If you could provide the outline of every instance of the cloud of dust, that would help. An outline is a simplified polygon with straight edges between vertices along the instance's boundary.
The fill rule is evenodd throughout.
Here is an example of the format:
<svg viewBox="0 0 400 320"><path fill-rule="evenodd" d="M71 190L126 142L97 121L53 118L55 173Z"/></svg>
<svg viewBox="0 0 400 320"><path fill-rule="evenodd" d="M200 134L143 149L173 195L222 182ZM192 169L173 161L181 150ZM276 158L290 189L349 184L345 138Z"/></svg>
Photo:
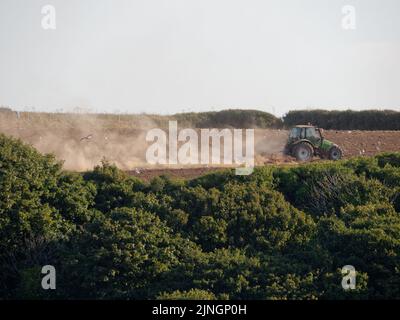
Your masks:
<svg viewBox="0 0 400 320"><path fill-rule="evenodd" d="M146 141L145 137L149 130L158 126L149 116L143 115L125 117L90 114L52 114L26 113L18 114L14 112L6 113L0 112L0 131L5 134L13 136L33 146L42 153L53 153L57 159L64 161L64 169L78 171L90 170L101 162L104 158L124 170L133 170L134 168L148 165L145 158L147 149L151 143ZM260 164L266 159L279 159L283 157L282 153L287 137L287 132L282 130L255 129L255 146L256 164Z"/></svg>
<svg viewBox="0 0 400 320"><path fill-rule="evenodd" d="M267 163L276 163L285 162L288 160L283 151L288 138L288 131L284 130L259 129L256 130L255 147L255 165L261 165Z"/></svg>
<svg viewBox="0 0 400 320"><path fill-rule="evenodd" d="M148 128L156 127L150 118L143 116L131 122L129 120L119 121L117 116L110 117L95 115L67 114L69 115L49 114L24 114L18 118L16 113L4 115L0 113L0 131L4 134L19 138L26 143L30 144L42 153L54 153L57 159L64 161L64 168L68 170L83 171L92 169L104 158L124 170L131 169L136 166L145 164L145 152L148 145L145 138Z"/></svg>

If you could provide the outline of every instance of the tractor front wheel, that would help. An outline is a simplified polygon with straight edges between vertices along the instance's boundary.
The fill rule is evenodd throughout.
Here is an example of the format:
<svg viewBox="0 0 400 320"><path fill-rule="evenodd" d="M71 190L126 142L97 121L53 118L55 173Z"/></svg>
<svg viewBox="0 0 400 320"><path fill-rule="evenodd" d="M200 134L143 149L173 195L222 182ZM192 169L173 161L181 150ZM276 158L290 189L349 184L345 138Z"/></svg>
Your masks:
<svg viewBox="0 0 400 320"><path fill-rule="evenodd" d="M299 143L294 149L294 155L297 161L305 162L311 160L313 156L313 149L311 145L307 143Z"/></svg>
<svg viewBox="0 0 400 320"><path fill-rule="evenodd" d="M343 153L339 146L333 146L329 151L329 152L328 156L330 160L335 160L333 161L340 160L342 157Z"/></svg>

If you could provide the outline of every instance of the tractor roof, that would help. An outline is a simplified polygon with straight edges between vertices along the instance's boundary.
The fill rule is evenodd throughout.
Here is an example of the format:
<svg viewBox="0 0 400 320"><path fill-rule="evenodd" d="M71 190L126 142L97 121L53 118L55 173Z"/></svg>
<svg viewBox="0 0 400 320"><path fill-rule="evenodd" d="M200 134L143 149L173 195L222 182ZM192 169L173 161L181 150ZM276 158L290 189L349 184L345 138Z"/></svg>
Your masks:
<svg viewBox="0 0 400 320"><path fill-rule="evenodd" d="M307 128L314 127L316 126L310 125L297 125L294 127L301 128Z"/></svg>

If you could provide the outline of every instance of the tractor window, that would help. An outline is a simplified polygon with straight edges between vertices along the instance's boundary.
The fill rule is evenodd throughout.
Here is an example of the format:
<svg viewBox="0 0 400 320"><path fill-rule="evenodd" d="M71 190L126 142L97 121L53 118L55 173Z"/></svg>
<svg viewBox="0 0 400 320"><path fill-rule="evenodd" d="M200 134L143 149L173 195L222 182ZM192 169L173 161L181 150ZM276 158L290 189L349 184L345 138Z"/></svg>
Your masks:
<svg viewBox="0 0 400 320"><path fill-rule="evenodd" d="M301 128L296 128L296 127L292 129L290 133L290 136L288 137L293 138L299 138L301 134Z"/></svg>
<svg viewBox="0 0 400 320"><path fill-rule="evenodd" d="M319 131L314 128L307 128L307 133L306 131L307 138L321 139L321 135L320 135Z"/></svg>

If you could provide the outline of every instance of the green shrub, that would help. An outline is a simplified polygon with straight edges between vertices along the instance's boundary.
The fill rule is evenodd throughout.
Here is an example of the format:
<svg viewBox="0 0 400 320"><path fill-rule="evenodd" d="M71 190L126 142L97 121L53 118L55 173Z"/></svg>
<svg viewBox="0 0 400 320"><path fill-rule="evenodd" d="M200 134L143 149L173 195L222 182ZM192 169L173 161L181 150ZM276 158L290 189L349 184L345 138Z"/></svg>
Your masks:
<svg viewBox="0 0 400 320"><path fill-rule="evenodd" d="M0 277L0 299L217 299L400 299L400 171L398 154L383 154L373 158L357 158L339 162L301 165L294 167L257 167L251 176L235 176L233 170L224 170L188 181L176 180L163 176L146 183L132 177L106 162L83 174L64 172L53 156L43 155L17 140L0 135ZM57 273L57 290L42 290L41 285L41 267L49 264L55 266ZM341 267L352 264L357 270L357 286L355 290L344 291L341 285Z"/></svg>
<svg viewBox="0 0 400 320"><path fill-rule="evenodd" d="M310 164L292 168L284 169L280 169L275 172L275 177L278 188L285 196L286 199L296 207L309 213L316 217L327 215L337 214L341 208L349 204L358 205L362 205L371 202L389 201L391 191L383 185L378 180L372 179L368 179L363 175L358 176L349 168L339 163L335 164Z"/></svg>
<svg viewBox="0 0 400 320"><path fill-rule="evenodd" d="M400 253L400 217L391 205L386 203L380 204L369 204L361 206L354 206L350 205L342 209L338 217L332 217L321 219L318 224L319 236L319 241L328 251L333 258L334 264L339 267L346 265L353 265L358 272L365 273L369 277L367 290L370 297L381 298L391 298L399 296L400 292L400 279L399 275Z"/></svg>
<svg viewBox="0 0 400 320"><path fill-rule="evenodd" d="M0 135L0 271L0 297L8 297L14 295L18 287L20 297L31 297L33 291L23 292L22 288L29 288L21 283L22 280L28 281L32 270L36 270L51 260L59 242L66 238L74 226L65 219L56 204L49 200L54 198L54 191L59 190L61 183L61 165L55 161L53 156L43 156L31 147L17 140Z"/></svg>
<svg viewBox="0 0 400 320"><path fill-rule="evenodd" d="M294 111L291 111L283 117L284 126L289 127L300 124L305 124L310 123L325 129L344 130L400 130L400 112L389 110L372 110L356 111L348 110L344 111L312 110L298 110Z"/></svg>
<svg viewBox="0 0 400 320"><path fill-rule="evenodd" d="M384 167L388 164L394 167L400 167L400 153L382 153L375 156L378 162L378 165L383 168Z"/></svg>
<svg viewBox="0 0 400 320"><path fill-rule="evenodd" d="M215 300L216 298L214 294L206 290L192 289L188 290L190 291L184 291L182 292L178 290L170 293L165 292L160 294L157 298L157 299L164 300Z"/></svg>

